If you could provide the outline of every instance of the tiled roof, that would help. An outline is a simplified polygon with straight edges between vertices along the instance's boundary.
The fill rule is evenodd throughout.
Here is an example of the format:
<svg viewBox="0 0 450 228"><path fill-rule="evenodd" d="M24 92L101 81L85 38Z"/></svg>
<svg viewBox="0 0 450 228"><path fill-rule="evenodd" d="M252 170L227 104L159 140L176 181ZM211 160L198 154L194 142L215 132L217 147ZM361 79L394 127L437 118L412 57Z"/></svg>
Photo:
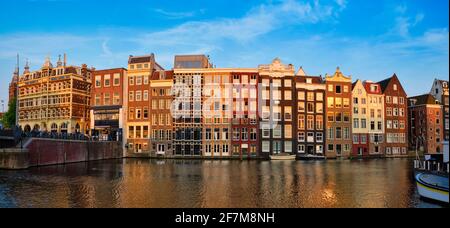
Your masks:
<svg viewBox="0 0 450 228"><path fill-rule="evenodd" d="M426 94L418 96L408 98L408 100L416 100L415 105L422 105L429 104L431 105L439 103L433 95L429 94Z"/></svg>
<svg viewBox="0 0 450 228"><path fill-rule="evenodd" d="M397 75L395 73L393 76L382 81L378 82L378 84L380 84L383 94L384 93L391 80L395 77L396 79Z"/></svg>

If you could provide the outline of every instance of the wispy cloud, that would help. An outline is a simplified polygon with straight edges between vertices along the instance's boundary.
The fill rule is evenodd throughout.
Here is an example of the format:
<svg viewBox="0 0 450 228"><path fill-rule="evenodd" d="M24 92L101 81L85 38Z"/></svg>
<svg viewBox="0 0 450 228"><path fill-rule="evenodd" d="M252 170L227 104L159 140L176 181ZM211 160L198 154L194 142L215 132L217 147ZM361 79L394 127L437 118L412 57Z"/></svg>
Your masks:
<svg viewBox="0 0 450 228"><path fill-rule="evenodd" d="M168 19L184 19L193 17L199 15L203 14L207 11L205 9L201 9L196 11L178 12L167 11L163 9L159 9L152 9L152 11Z"/></svg>
<svg viewBox="0 0 450 228"><path fill-rule="evenodd" d="M206 21L189 21L172 28L165 30L146 34L134 40L148 46L163 45L163 46L186 45L195 47L202 46L213 46L219 42L225 40L230 40L243 43L251 41L257 37L274 31L284 26L304 24L313 24L329 20L334 20L341 10L339 6L343 6L346 1L339 0L333 4L323 5L317 0L300 2L292 0L285 0L285 1L269 4L263 4L253 8L244 16L240 18L225 18Z"/></svg>

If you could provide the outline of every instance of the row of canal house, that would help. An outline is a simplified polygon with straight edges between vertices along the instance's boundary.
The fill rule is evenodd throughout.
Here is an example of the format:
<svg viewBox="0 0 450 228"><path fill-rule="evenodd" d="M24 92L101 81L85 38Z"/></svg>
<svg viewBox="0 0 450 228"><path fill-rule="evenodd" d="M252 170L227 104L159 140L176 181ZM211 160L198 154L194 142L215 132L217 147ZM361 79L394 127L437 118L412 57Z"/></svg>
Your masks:
<svg viewBox="0 0 450 228"><path fill-rule="evenodd" d="M332 75L310 76L301 68L297 70L290 64L283 64L280 59L275 59L271 64L261 65L255 68L215 68L205 55L176 56L173 69L165 70L156 61L155 55L129 56L128 67L102 70L88 69L86 65L82 67L67 67L65 61L54 68L48 59L39 72L26 72L19 80L19 101L20 125L29 126L42 122L46 127L55 121L55 133L62 129L70 133L77 129L101 140L123 140L127 154L184 157L241 158L268 157L275 154L293 154L299 157L328 158L406 156L408 149L408 101L405 91L396 75L379 82L357 80L354 84L351 77L344 75L339 68ZM45 99L53 93L58 96L71 98L60 104L52 102L38 108L70 110L56 115L51 112L43 119L27 112L36 109L29 100L38 97ZM37 83L45 90L49 85L51 93L37 93L29 88ZM76 114L82 116L66 125L61 122ZM90 98L83 102L82 97Z"/></svg>

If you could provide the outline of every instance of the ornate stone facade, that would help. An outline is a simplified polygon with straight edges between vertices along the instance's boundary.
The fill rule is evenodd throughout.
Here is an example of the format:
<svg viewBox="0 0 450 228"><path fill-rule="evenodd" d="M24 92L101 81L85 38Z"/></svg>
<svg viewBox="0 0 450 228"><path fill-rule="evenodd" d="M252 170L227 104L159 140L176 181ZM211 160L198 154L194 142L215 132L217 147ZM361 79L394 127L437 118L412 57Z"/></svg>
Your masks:
<svg viewBox="0 0 450 228"><path fill-rule="evenodd" d="M85 64L80 67L74 66L66 66L66 56L63 63L60 58L55 68L48 57L40 70L30 72L26 69L23 75L21 75L18 82L19 94L19 124L25 132L29 132L33 130L37 130L55 133L78 133L89 134L90 122L89 115L92 69L89 69Z"/></svg>

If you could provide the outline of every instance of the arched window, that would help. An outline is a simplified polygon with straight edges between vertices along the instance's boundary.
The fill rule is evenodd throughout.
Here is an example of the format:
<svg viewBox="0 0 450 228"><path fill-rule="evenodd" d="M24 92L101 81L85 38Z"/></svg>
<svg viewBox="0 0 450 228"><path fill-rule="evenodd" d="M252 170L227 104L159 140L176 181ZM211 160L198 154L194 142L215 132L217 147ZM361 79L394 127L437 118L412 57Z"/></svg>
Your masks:
<svg viewBox="0 0 450 228"><path fill-rule="evenodd" d="M24 129L24 132L28 133L31 132L31 129L30 125L26 125Z"/></svg>
<svg viewBox="0 0 450 228"><path fill-rule="evenodd" d="M61 133L67 133L68 131L68 127L67 123L62 123L61 126Z"/></svg>
<svg viewBox="0 0 450 228"><path fill-rule="evenodd" d="M58 131L58 127L56 123L53 123L51 126L51 132L53 133L57 133Z"/></svg>

